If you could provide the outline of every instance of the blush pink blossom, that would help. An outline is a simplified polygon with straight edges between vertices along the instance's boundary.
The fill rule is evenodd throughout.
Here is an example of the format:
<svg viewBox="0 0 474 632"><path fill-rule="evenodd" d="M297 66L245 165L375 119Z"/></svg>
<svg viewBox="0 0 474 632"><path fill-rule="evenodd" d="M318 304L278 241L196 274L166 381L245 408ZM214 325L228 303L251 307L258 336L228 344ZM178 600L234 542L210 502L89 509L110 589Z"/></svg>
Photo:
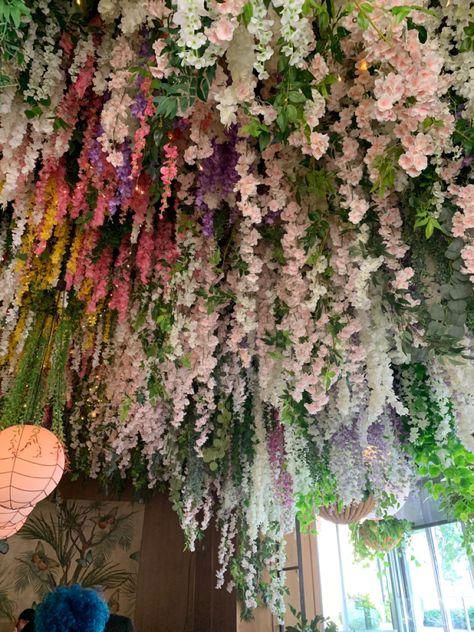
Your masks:
<svg viewBox="0 0 474 632"><path fill-rule="evenodd" d="M326 134L322 134L318 132L312 132L310 136L310 152L312 156L316 159L321 158L326 152L329 146L329 136Z"/></svg>
<svg viewBox="0 0 474 632"><path fill-rule="evenodd" d="M313 76L316 84L320 83L324 78L328 75L329 71L328 67L323 57L318 53L316 54L311 62L309 69Z"/></svg>
<svg viewBox="0 0 474 632"><path fill-rule="evenodd" d="M396 273L395 279L393 282L394 288L398 290L407 290L409 287L409 281L414 277L414 271L411 267L407 267L400 270Z"/></svg>
<svg viewBox="0 0 474 632"><path fill-rule="evenodd" d="M358 224L363 218L369 208L369 204L365 199L361 198L355 198L350 202L350 207L349 220L354 224Z"/></svg>
<svg viewBox="0 0 474 632"><path fill-rule="evenodd" d="M223 16L218 20L206 31L208 38L211 43L218 45L231 41L233 36L234 31L238 22L230 20L227 17Z"/></svg>

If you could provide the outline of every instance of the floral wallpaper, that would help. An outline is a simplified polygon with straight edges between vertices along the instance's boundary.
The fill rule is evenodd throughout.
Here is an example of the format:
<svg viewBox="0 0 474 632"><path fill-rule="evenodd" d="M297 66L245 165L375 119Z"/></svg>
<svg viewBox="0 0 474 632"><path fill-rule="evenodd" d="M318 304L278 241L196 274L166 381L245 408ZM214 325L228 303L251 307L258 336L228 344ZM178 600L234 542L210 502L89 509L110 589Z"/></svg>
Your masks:
<svg viewBox="0 0 474 632"><path fill-rule="evenodd" d="M101 587L112 612L133 616L139 563L139 555L144 512L144 505L127 502L96 502L77 500L63 500L59 498L54 502L46 501L39 504L18 534L0 544L0 632L11 632L12 620L25 608L33 606L58 585L69 585L77 583L87 587Z"/></svg>

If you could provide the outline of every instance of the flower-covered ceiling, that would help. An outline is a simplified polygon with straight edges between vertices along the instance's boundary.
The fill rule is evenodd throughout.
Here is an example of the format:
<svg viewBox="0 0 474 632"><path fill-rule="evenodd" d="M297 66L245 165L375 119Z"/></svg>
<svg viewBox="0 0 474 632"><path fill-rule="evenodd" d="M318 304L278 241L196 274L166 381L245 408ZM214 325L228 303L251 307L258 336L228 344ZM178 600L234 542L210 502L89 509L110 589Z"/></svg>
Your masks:
<svg viewBox="0 0 474 632"><path fill-rule="evenodd" d="M140 490L166 485L191 549L213 517L220 529L218 585L236 585L247 613L262 599L281 614L283 593L284 534L293 529L296 514L307 525L321 506L346 506L374 497L378 515L395 512L419 479L455 518L465 521L468 546L474 538L474 360L474 187L471 168L474 150L474 3L466 0L354 0L209 0L89 1L11 0L2 3L0 126L0 283L1 427L19 423L44 423L65 441L72 471L108 480L131 478Z"/></svg>

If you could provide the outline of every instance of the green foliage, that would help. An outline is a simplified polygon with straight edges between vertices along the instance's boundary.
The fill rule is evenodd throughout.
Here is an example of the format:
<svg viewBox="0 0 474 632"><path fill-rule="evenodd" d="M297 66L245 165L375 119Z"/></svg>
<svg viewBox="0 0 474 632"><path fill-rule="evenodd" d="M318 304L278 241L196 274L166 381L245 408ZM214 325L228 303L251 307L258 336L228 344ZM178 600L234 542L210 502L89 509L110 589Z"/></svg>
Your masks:
<svg viewBox="0 0 474 632"><path fill-rule="evenodd" d="M11 577L10 571L3 565L0 571L0 617L5 618L11 621L15 621L17 616L17 606L15 602L11 597L12 592Z"/></svg>
<svg viewBox="0 0 474 632"><path fill-rule="evenodd" d="M443 619L441 611L436 609L426 610L423 613L423 624L425 627L436 628L443 628ZM454 608L449 611L453 628L455 629L466 630L467 626L465 611L461 608ZM474 607L469 607L468 612L471 629L474 628Z"/></svg>
<svg viewBox="0 0 474 632"><path fill-rule="evenodd" d="M30 16L30 10L23 0L3 0L0 5L0 89L5 86L11 84L13 80L8 74L8 71L4 68L4 64L15 61L21 64L22 60L21 48L22 38L22 24L24 19Z"/></svg>
<svg viewBox="0 0 474 632"><path fill-rule="evenodd" d="M323 450L312 441L307 441L307 447L306 462L309 467L313 484L311 490L304 494L298 494L296 500L297 517L303 532L310 532L314 529L315 515L320 507L333 505L337 502L336 489L336 481L329 467L327 450ZM288 393L283 402L280 419L283 424L291 425L297 427L298 431L306 435L308 431L308 417L305 405L308 401L308 397L305 393L300 401L296 402Z"/></svg>
<svg viewBox="0 0 474 632"><path fill-rule="evenodd" d="M472 156L474 153L474 128L472 120L465 118L459 118L456 122L453 138L454 144L462 147L465 156Z"/></svg>
<svg viewBox="0 0 474 632"><path fill-rule="evenodd" d="M465 38L460 47L460 52L474 52L474 22L469 22L469 24L464 27Z"/></svg>
<svg viewBox="0 0 474 632"><path fill-rule="evenodd" d="M43 301L43 310L38 312L23 349L14 379L2 406L1 427L24 423L42 423L45 415L51 418L52 429L60 439L63 435L63 421L66 392L65 372L71 338L75 327L75 301L71 301L71 307L63 313L62 308L58 307L57 297L45 293L42 297Z"/></svg>
<svg viewBox="0 0 474 632"><path fill-rule="evenodd" d="M337 632L338 629L335 623L331 621L331 619L324 617L320 615L316 615L312 620L308 620L305 615L297 611L294 607L290 605L289 608L296 620L296 625L286 626L286 632L321 632L322 629L325 632Z"/></svg>
<svg viewBox="0 0 474 632"><path fill-rule="evenodd" d="M379 628L381 617L377 609L370 598L368 594L357 594L349 597L348 616L348 625L350 630L360 630L365 631Z"/></svg>
<svg viewBox="0 0 474 632"><path fill-rule="evenodd" d="M465 557L465 551L463 541L463 533L459 523L449 523L436 527L436 535L437 545L441 562L441 566L443 578L448 581L457 581L461 579L457 567L457 563Z"/></svg>
<svg viewBox="0 0 474 632"><path fill-rule="evenodd" d="M271 598L270 585L272 581L278 582L280 571L277 565L269 565L269 560L278 559L280 546L279 525L272 523L266 535L261 537L254 543L249 543L246 525L242 524L240 528L237 551L230 568L231 576L241 603L241 619L248 621L253 618L253 610L247 606L245 596L250 587L257 596L258 604L268 606ZM252 586L248 585L248 563L257 571L251 580ZM287 589L280 583L279 587L281 606L283 597L287 593ZM268 571L264 576L264 568ZM280 615L284 615L281 610Z"/></svg>
<svg viewBox="0 0 474 632"><path fill-rule="evenodd" d="M372 187L372 191L378 193L382 198L388 189L392 189L394 185L397 172L398 160L403 152L403 148L400 144L396 144L387 148L383 154L377 157L374 161L374 166L377 170L379 175Z"/></svg>
<svg viewBox="0 0 474 632"><path fill-rule="evenodd" d="M210 87L216 72L215 66L196 71L193 71L187 68L180 67L180 73L171 81L163 81L155 80L154 86L161 94L155 97L154 101L157 106L156 114L158 118L172 119L176 117L178 111L185 112L198 99L202 101L206 101L208 96Z"/></svg>
<svg viewBox="0 0 474 632"><path fill-rule="evenodd" d="M202 449L203 461L208 464L211 471L215 472L219 468L219 463L227 454L231 439L229 434L231 425L232 417L231 407L226 406L226 401L220 400L218 404L218 413L216 417L215 429L212 435L211 443Z"/></svg>
<svg viewBox="0 0 474 632"><path fill-rule="evenodd" d="M414 227L415 231L418 228L423 227L425 231L425 237L428 239L432 237L435 230L443 231L443 229L435 215L430 211L429 207L425 208L421 207L421 208L417 210L415 224L414 222Z"/></svg>
<svg viewBox="0 0 474 632"><path fill-rule="evenodd" d="M444 422L445 412L441 410L439 404L433 397L426 367L420 364L402 367L401 395L409 411L409 416L403 418L408 430L421 416L424 420L423 432L419 432L416 439L411 445L412 456L418 469L417 474L425 480L425 486L430 494L439 501L443 510L454 519L465 523L464 544L469 555L473 555L474 539L473 519L474 515L474 455L463 446L457 437L452 426L444 440L440 441L437 432L440 424ZM448 414L452 417L452 410Z"/></svg>
<svg viewBox="0 0 474 632"><path fill-rule="evenodd" d="M366 520L362 522L349 525L351 536L351 540L356 561L371 560L378 558L384 560L386 552L398 546L404 546L408 543L413 524L406 520L402 520L388 516L380 520Z"/></svg>

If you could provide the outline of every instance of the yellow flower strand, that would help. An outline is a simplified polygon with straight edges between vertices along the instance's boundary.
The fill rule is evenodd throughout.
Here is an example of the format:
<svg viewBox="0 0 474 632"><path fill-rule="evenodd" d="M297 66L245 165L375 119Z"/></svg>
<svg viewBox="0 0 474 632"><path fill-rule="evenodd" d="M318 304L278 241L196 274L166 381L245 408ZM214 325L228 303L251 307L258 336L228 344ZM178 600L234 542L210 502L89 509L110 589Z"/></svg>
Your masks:
<svg viewBox="0 0 474 632"><path fill-rule="evenodd" d="M46 190L46 204L43 217L38 236L41 241L47 242L53 233L56 223L58 204L56 187L53 179L51 179L48 184Z"/></svg>
<svg viewBox="0 0 474 632"><path fill-rule="evenodd" d="M56 238L56 242L53 247L49 261L47 273L44 279L45 284L48 286L55 284L61 271L61 265L67 246L71 227L69 221L64 221L57 225L54 230L54 235Z"/></svg>
<svg viewBox="0 0 474 632"><path fill-rule="evenodd" d="M73 276L76 270L79 254L83 239L84 233L78 230L75 235L72 243L68 260L66 266L66 270L69 275Z"/></svg>

